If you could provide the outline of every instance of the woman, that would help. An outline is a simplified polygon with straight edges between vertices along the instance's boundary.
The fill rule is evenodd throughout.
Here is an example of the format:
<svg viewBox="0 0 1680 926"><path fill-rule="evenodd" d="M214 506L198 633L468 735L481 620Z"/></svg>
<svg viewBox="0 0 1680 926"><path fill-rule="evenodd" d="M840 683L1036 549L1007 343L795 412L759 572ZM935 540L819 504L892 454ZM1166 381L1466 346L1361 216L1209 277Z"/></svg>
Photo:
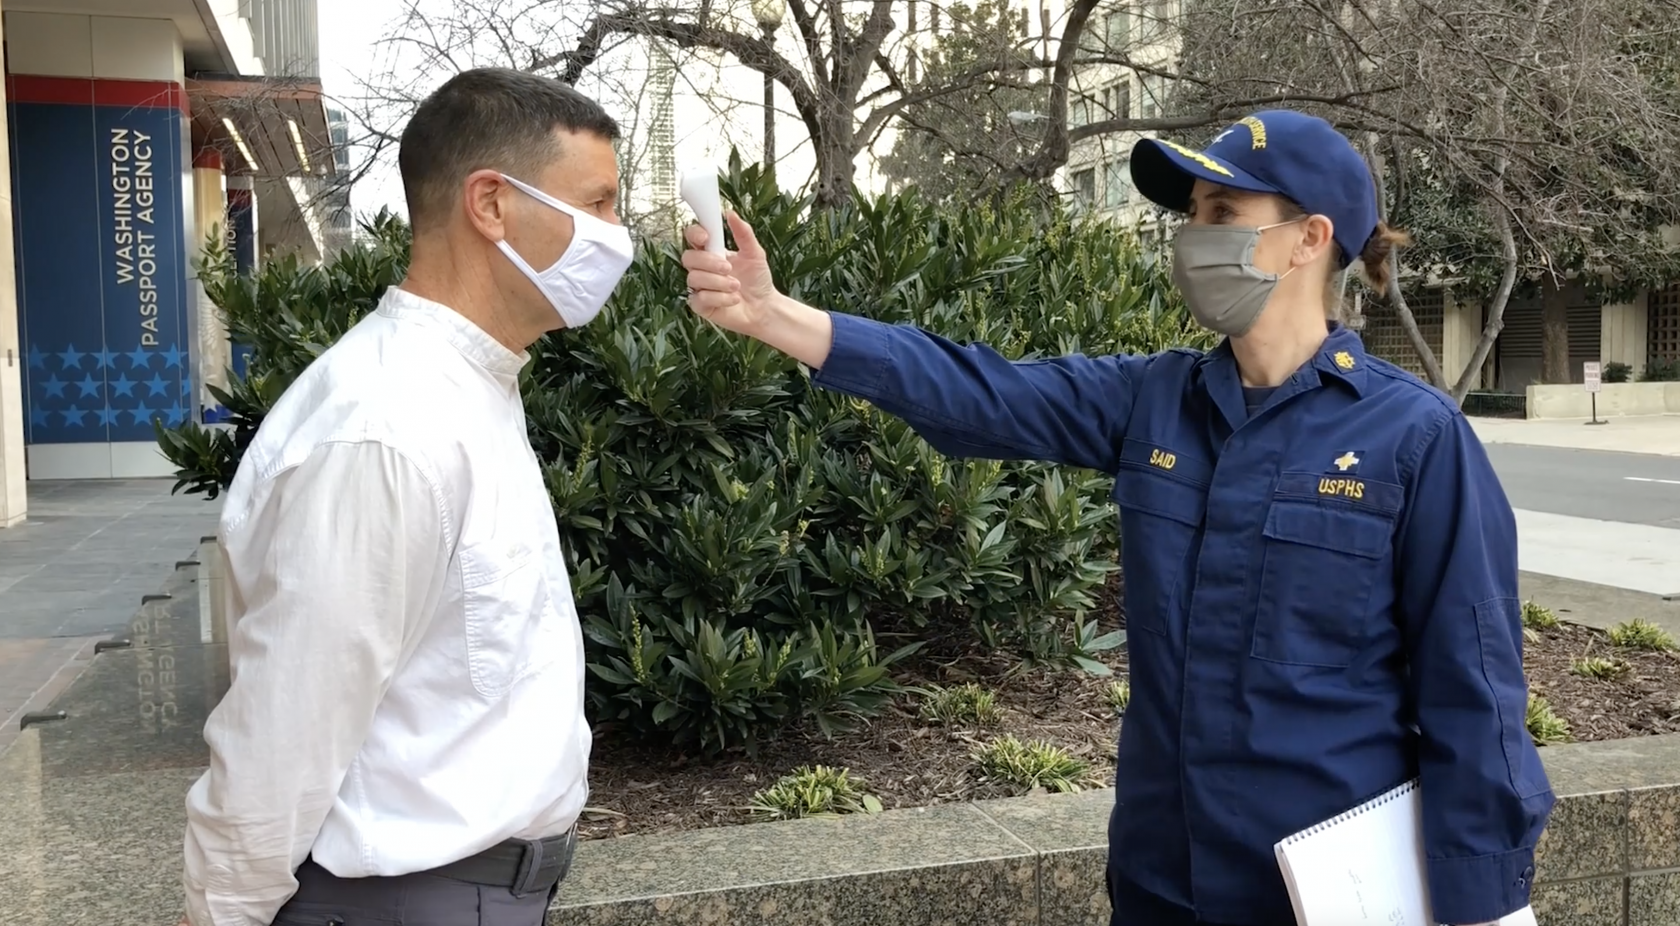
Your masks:
<svg viewBox="0 0 1680 926"><path fill-rule="evenodd" d="M1273 854L1274 843L1416 776L1421 779L1427 873L1436 920L1458 926L1490 922L1527 906L1534 846L1553 803L1550 788L1526 729L1514 516L1478 440L1452 400L1364 350L1357 334L1335 323L1335 278L1356 259L1378 292L1388 284L1387 256L1404 238L1380 222L1365 160L1324 120L1276 110L1239 120L1201 153L1163 141L1140 141L1131 160L1136 187L1160 206L1189 214L1175 242L1173 275L1198 323L1228 337L1215 350L1011 363L984 346L960 346L927 332L809 308L777 292L751 228L731 215L738 253L706 254L704 232L690 228L685 256L693 310L723 327L759 339L812 367L816 384L865 399L904 419L935 447L951 456L1046 460L1113 473L1121 527L1133 694L1120 742L1108 872L1115 924L1271 926L1295 921Z"/></svg>

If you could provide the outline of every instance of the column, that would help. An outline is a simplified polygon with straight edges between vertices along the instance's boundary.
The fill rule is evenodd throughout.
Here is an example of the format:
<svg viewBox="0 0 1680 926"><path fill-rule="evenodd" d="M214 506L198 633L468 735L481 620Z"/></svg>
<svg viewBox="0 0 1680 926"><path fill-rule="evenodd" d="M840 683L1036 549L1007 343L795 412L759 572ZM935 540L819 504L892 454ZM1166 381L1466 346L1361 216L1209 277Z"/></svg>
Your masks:
<svg viewBox="0 0 1680 926"><path fill-rule="evenodd" d="M171 20L12 12L6 16L17 293L25 358L26 452L32 478L119 478L168 475L172 468L156 449L153 421L179 425L191 411L191 321L188 316L183 133L185 110L180 36Z"/></svg>
<svg viewBox="0 0 1680 926"><path fill-rule="evenodd" d="M228 387L227 371L231 361L227 330L220 311L210 299L196 279L193 295L196 301L197 325L194 381L200 384L195 407L206 411L208 417L219 404L207 387L214 386L225 391ZM193 253L201 258L213 235L227 241L225 177L221 152L213 147L207 147L196 152L193 159L192 177L195 211L191 240Z"/></svg>
<svg viewBox="0 0 1680 926"><path fill-rule="evenodd" d="M23 398L23 378L24 352L21 347L13 246L13 209L9 159L0 158L0 529L21 523L27 513L25 451L24 443L26 407ZM0 150L10 150L6 124L0 120ZM4 90L0 87L0 106L5 103Z"/></svg>
<svg viewBox="0 0 1680 926"><path fill-rule="evenodd" d="M1648 357L1648 293L1641 291L1631 302L1605 305L1601 307L1601 360L1605 363L1618 362L1628 364L1632 369L1631 375L1635 380L1643 371Z"/></svg>
<svg viewBox="0 0 1680 926"><path fill-rule="evenodd" d="M1481 336L1481 312L1479 303L1459 300L1451 290L1447 288L1442 295L1443 326L1442 331L1442 347L1439 360L1442 371L1449 384L1455 384L1471 361ZM1481 381L1478 377L1473 383L1473 389L1482 386Z"/></svg>

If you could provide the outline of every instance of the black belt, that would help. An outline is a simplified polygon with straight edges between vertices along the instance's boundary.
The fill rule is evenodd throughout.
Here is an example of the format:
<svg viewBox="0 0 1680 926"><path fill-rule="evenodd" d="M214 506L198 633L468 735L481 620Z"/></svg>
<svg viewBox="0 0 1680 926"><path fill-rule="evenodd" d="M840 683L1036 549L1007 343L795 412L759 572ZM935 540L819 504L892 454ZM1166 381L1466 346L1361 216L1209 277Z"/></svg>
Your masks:
<svg viewBox="0 0 1680 926"><path fill-rule="evenodd" d="M576 845L576 827L562 835L536 840L510 839L478 854L433 870L431 874L488 887L508 888L516 896L550 891L565 877L571 865Z"/></svg>

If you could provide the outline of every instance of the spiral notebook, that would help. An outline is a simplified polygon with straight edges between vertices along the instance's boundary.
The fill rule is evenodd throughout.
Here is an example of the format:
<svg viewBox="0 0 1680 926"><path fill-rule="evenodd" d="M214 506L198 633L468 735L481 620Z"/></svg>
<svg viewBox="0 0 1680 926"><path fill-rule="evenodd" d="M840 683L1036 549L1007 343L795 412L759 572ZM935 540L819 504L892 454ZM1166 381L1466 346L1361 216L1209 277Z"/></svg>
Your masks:
<svg viewBox="0 0 1680 926"><path fill-rule="evenodd" d="M1390 926L1433 926L1426 879L1421 834L1421 806L1415 779L1399 786L1359 806L1287 838L1276 845L1275 852L1292 901L1298 926L1351 926L1368 923Z"/></svg>
<svg viewBox="0 0 1680 926"><path fill-rule="evenodd" d="M1281 841L1274 849L1293 904L1298 926L1354 926L1370 923L1386 926L1433 926L1421 832L1421 806L1417 783L1413 779L1361 805ZM1536 926L1533 909L1526 907L1497 921L1498 926Z"/></svg>

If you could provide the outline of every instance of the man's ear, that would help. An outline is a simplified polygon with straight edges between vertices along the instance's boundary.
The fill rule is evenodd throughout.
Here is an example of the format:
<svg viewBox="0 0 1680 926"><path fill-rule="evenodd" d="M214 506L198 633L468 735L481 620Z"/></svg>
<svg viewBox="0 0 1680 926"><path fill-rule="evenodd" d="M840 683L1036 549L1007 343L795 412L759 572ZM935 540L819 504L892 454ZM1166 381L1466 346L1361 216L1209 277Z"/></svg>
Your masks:
<svg viewBox="0 0 1680 926"><path fill-rule="evenodd" d="M493 170L479 170L467 176L462 187L463 207L468 222L490 242L502 241L506 236L505 218L510 198L511 186L505 182L499 173Z"/></svg>

